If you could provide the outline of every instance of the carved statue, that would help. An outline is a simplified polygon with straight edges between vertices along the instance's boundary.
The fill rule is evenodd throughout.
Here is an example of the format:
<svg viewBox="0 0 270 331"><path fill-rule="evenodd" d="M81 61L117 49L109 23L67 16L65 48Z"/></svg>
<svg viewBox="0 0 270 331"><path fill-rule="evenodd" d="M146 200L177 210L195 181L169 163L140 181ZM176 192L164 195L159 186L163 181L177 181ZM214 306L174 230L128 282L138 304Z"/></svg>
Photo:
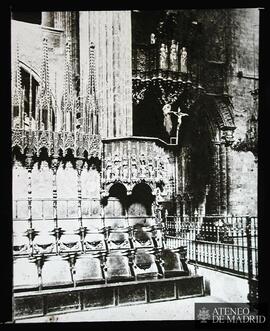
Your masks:
<svg viewBox="0 0 270 331"><path fill-rule="evenodd" d="M170 49L170 70L174 71L178 71L178 43L174 40L172 40L172 43Z"/></svg>
<svg viewBox="0 0 270 331"><path fill-rule="evenodd" d="M165 127L168 134L170 135L172 128L171 114L173 114L177 116L178 118L178 122L177 129L178 131L180 127L182 122L182 117L185 116L190 116L186 113L181 112L181 110L179 106L177 112L173 111L171 111L171 106L170 104L166 104L163 108L164 122L164 127Z"/></svg>
<svg viewBox="0 0 270 331"><path fill-rule="evenodd" d="M180 66L180 69L182 73L187 73L187 54L186 47L183 47L181 50Z"/></svg>
<svg viewBox="0 0 270 331"><path fill-rule="evenodd" d="M151 33L150 38L150 44L155 44L156 40L155 34L153 33Z"/></svg>
<svg viewBox="0 0 270 331"><path fill-rule="evenodd" d="M129 176L128 165L126 161L123 165L123 179L126 180L127 180Z"/></svg>
<svg viewBox="0 0 270 331"><path fill-rule="evenodd" d="M120 171L121 165L119 160L115 160L114 162L113 173L115 178L120 178Z"/></svg>
<svg viewBox="0 0 270 331"><path fill-rule="evenodd" d="M30 130L30 120L28 115L26 114L24 114L24 124L25 130ZM31 130L34 130L32 131L36 130L36 122L34 118L32 116L31 118Z"/></svg>
<svg viewBox="0 0 270 331"><path fill-rule="evenodd" d="M149 175L150 178L154 178L155 176L155 171L153 165L150 163L148 167L148 171Z"/></svg>
<svg viewBox="0 0 270 331"><path fill-rule="evenodd" d="M180 128L182 121L182 117L185 116L190 116L186 113L182 113L180 107L178 107L178 112L171 112L174 113L178 118L178 129Z"/></svg>
<svg viewBox="0 0 270 331"><path fill-rule="evenodd" d="M106 180L110 180L112 176L112 168L111 163L108 163L106 170Z"/></svg>
<svg viewBox="0 0 270 331"><path fill-rule="evenodd" d="M133 163L132 166L131 171L131 175L133 179L135 178L136 180L138 173L138 171L136 163Z"/></svg>
<svg viewBox="0 0 270 331"><path fill-rule="evenodd" d="M140 174L142 177L146 177L146 162L143 158L140 162Z"/></svg>
<svg viewBox="0 0 270 331"><path fill-rule="evenodd" d="M169 69L168 68L168 64L167 59L168 51L167 46L163 43L161 44L160 53L160 69L165 70Z"/></svg>
<svg viewBox="0 0 270 331"><path fill-rule="evenodd" d="M161 179L163 178L164 172L164 166L163 162L161 162L159 163L158 172L158 178Z"/></svg>
<svg viewBox="0 0 270 331"><path fill-rule="evenodd" d="M164 120L163 124L168 134L170 135L172 128L172 122L170 112L171 114L171 105L169 104L165 104L162 109L163 110Z"/></svg>

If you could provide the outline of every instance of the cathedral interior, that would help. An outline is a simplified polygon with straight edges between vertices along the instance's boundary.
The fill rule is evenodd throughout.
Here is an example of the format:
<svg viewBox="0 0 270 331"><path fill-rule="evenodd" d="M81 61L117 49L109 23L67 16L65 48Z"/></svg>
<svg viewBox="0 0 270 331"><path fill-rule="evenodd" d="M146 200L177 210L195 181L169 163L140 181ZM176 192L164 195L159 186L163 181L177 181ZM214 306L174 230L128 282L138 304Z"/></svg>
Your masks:
<svg viewBox="0 0 270 331"><path fill-rule="evenodd" d="M42 315L62 310L71 310L138 302L203 295L203 278L192 273L188 266L185 246L167 247L164 237L164 220L167 216L188 217L257 215L257 129L258 107L258 26L259 13L257 9L195 10L34 12L30 15L12 12L12 143L13 165L13 240L15 316L19 318Z"/></svg>

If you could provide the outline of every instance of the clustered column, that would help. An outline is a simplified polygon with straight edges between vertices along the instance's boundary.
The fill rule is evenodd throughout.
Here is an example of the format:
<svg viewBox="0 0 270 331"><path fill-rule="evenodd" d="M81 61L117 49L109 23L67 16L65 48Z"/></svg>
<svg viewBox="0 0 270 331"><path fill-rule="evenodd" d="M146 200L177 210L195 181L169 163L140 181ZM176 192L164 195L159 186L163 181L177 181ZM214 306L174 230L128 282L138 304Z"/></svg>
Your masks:
<svg viewBox="0 0 270 331"><path fill-rule="evenodd" d="M222 138L219 145L220 163L220 211L223 215L227 213L227 202L228 198L227 185L227 165L226 146L226 142L223 136Z"/></svg>
<svg viewBox="0 0 270 331"><path fill-rule="evenodd" d="M226 129L221 132L221 139L218 141L214 141L213 166L213 177L211 193L209 197L211 200L211 205L209 213L218 214L222 214L227 215L231 211L230 202L230 188L231 182L230 178L231 164L231 145L233 141L233 131L230 129Z"/></svg>

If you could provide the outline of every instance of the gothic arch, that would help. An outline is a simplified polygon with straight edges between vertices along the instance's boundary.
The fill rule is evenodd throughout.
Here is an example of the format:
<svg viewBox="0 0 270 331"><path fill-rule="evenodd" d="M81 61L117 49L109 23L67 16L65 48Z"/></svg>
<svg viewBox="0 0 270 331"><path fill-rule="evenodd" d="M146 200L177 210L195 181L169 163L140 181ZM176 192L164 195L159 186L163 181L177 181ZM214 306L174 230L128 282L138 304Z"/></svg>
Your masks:
<svg viewBox="0 0 270 331"><path fill-rule="evenodd" d="M152 204L155 199L155 197L152 192L152 188L146 183L142 182L141 183L137 183L132 189L132 193L129 197L128 208L128 213L134 215L151 215L152 211L151 206L152 208Z"/></svg>
<svg viewBox="0 0 270 331"><path fill-rule="evenodd" d="M29 75L33 75L32 76L39 85L40 85L41 79L39 74L29 65L21 60L19 60L19 64L20 68L27 72Z"/></svg>
<svg viewBox="0 0 270 331"><path fill-rule="evenodd" d="M200 102L197 104L197 108L205 113L205 115L208 119L209 131L214 141L216 137L215 135L216 130L225 130L229 129L234 130L235 126L233 115L233 105L228 95L213 95L205 94L200 98Z"/></svg>
<svg viewBox="0 0 270 331"><path fill-rule="evenodd" d="M110 187L109 192L109 196L112 197L123 197L127 195L127 189L123 183L119 182L114 182Z"/></svg>
<svg viewBox="0 0 270 331"><path fill-rule="evenodd" d="M185 180L189 186L184 188L179 194L186 203L185 209L188 213L192 213L204 203L207 195L206 207L206 213L219 213L225 211L228 198L227 185L228 170L229 146L233 140L233 132L235 128L233 113L233 106L229 96L225 95L215 95L203 94L197 101L190 110L190 117L182 124L179 137L180 145L180 159L184 160L185 158L189 160L185 166L185 173L187 177ZM187 198L186 192L191 197Z"/></svg>

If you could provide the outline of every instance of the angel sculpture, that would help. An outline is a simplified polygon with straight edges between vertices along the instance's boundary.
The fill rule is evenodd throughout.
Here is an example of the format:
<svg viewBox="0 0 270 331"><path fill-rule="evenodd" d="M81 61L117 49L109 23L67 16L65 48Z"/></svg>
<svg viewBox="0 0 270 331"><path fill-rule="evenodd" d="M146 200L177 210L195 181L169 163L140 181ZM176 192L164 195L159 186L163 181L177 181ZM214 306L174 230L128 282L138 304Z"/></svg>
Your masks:
<svg viewBox="0 0 270 331"><path fill-rule="evenodd" d="M156 38L154 33L151 33L150 38L150 44L155 44L156 42Z"/></svg>
<svg viewBox="0 0 270 331"><path fill-rule="evenodd" d="M171 105L169 104L165 104L162 109L163 110L164 120L163 124L168 134L170 135L172 128L172 122L170 113L172 113L171 110Z"/></svg>

